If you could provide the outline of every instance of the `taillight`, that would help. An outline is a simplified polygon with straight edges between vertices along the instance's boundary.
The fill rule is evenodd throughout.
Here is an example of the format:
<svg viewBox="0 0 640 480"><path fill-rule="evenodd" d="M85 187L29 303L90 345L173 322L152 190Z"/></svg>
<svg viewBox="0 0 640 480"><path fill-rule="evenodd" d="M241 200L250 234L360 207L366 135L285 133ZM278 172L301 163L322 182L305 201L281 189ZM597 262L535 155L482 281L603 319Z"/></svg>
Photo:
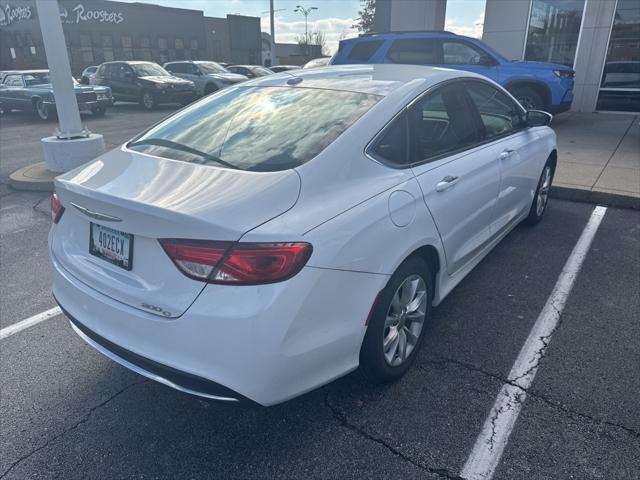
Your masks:
<svg viewBox="0 0 640 480"><path fill-rule="evenodd" d="M53 193L51 200L51 215L53 223L56 224L59 222L65 210L61 203L59 198L56 193Z"/></svg>
<svg viewBox="0 0 640 480"><path fill-rule="evenodd" d="M306 263L312 252L312 245L303 242L285 243L239 243L169 239L164 239L159 241L166 253L183 273L191 278L212 283L238 285L261 284L278 282L290 278L299 272Z"/></svg>

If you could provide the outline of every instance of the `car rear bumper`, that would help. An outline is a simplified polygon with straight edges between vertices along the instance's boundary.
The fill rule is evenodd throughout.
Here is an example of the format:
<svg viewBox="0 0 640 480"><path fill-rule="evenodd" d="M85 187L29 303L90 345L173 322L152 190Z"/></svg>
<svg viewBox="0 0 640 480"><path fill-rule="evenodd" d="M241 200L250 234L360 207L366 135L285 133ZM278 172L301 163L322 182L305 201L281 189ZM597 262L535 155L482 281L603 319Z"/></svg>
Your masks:
<svg viewBox="0 0 640 480"><path fill-rule="evenodd" d="M136 309L108 297L78 280L61 265L50 252L53 269L53 294L82 338L103 353L126 367L171 387L204 397L230 401L247 399L265 406L282 402L323 385L357 368L361 343L366 329L365 324L372 302L387 280L388 276L306 267L290 280L276 284L240 287L208 285L185 313L180 318L168 319Z"/></svg>

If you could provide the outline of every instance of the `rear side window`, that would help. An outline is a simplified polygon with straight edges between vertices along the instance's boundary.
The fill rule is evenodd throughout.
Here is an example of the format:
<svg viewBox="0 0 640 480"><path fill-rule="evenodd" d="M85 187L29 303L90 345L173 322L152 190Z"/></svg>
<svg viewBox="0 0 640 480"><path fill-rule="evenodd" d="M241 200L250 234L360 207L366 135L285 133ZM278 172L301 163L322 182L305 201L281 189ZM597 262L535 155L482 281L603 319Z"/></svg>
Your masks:
<svg viewBox="0 0 640 480"><path fill-rule="evenodd" d="M395 40L387 53L387 58L394 63L423 65L426 64L437 64L441 63L441 50L439 41L434 39L422 38L416 38L412 39L401 39Z"/></svg>
<svg viewBox="0 0 640 480"><path fill-rule="evenodd" d="M179 73L186 73L187 69L186 68L186 64L182 63L176 63L168 65L167 65L166 69L170 72Z"/></svg>
<svg viewBox="0 0 640 480"><path fill-rule="evenodd" d="M442 87L426 96L414 105L410 113L411 151L412 162L419 162L462 150L475 144L481 140L481 135L467 100L461 82Z"/></svg>
<svg viewBox="0 0 640 480"><path fill-rule="evenodd" d="M475 82L465 82L469 94L479 113L486 131L486 135L489 140L509 134L524 127L525 123L524 115L522 109L512 100L502 92L496 88L483 82L473 81Z"/></svg>
<svg viewBox="0 0 640 480"><path fill-rule="evenodd" d="M455 65L477 65L481 63L481 59L489 57L486 53L475 47L463 42L455 41L443 41L443 50L444 64Z"/></svg>
<svg viewBox="0 0 640 480"><path fill-rule="evenodd" d="M368 61L384 42L384 40L373 40L371 41L362 41L355 44L348 55L348 59L356 61Z"/></svg>
<svg viewBox="0 0 640 480"><path fill-rule="evenodd" d="M315 157L376 103L380 97L368 94L306 88L276 87L238 87L227 89L214 96L205 98L155 126L128 144L130 149L158 156L189 162L253 171L278 171L296 167Z"/></svg>
<svg viewBox="0 0 640 480"><path fill-rule="evenodd" d="M387 162L400 166L406 165L408 161L407 152L407 129L406 112L403 112L391 123L383 133L381 138L376 143L372 150L373 153Z"/></svg>

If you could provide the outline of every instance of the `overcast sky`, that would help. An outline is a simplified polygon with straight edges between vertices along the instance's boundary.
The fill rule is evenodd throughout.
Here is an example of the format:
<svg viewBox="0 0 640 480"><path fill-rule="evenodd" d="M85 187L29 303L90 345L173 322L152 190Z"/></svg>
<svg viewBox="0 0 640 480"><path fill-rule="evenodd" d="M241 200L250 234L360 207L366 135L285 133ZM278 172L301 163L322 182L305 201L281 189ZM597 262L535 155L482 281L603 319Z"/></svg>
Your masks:
<svg viewBox="0 0 640 480"><path fill-rule="evenodd" d="M308 15L309 31L319 30L325 34L329 50L334 52L341 37L355 36L358 32L350 27L357 17L360 6L360 0L274 0L274 7L276 11L275 30L277 42L295 43L297 36L304 34L304 18L301 13L294 13L296 5L319 8ZM160 5L202 10L206 16L224 17L228 14L237 14L261 17L262 30L269 33L269 0L136 0ZM482 23L484 14L485 0L448 0L447 7L446 29L462 34L480 37L482 32ZM400 0L410 2L417 2L423 0Z"/></svg>

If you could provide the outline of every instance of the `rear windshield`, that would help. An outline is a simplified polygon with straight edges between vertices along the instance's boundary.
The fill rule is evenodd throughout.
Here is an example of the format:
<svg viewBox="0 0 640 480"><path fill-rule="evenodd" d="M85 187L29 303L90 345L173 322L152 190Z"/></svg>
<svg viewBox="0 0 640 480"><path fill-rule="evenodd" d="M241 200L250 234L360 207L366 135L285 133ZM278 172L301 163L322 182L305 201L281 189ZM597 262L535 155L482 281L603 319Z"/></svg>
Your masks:
<svg viewBox="0 0 640 480"><path fill-rule="evenodd" d="M372 40L370 41L362 41L353 46L348 56L349 60L362 61L368 61L384 42L384 40Z"/></svg>
<svg viewBox="0 0 640 480"><path fill-rule="evenodd" d="M379 100L379 96L359 93L291 87L236 87L227 89L216 95L205 98L155 126L128 144L130 149L152 155L195 163L214 165L249 171L278 171L296 167L312 159L331 143Z"/></svg>

